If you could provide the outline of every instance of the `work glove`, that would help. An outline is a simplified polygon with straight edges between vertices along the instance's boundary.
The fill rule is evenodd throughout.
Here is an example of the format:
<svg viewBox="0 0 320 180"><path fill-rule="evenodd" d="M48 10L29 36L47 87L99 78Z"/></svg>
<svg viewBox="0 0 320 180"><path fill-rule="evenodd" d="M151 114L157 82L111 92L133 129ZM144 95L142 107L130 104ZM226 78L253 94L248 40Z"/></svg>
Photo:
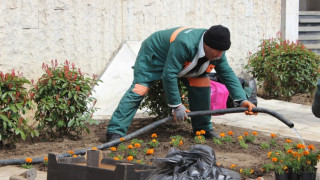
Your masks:
<svg viewBox="0 0 320 180"><path fill-rule="evenodd" d="M174 115L173 119L176 120L178 120L182 121L188 118L187 112L190 112L190 110L189 110L183 105L179 105L178 107L173 109L173 117Z"/></svg>
<svg viewBox="0 0 320 180"><path fill-rule="evenodd" d="M258 112L252 112L252 108L255 107L257 107L249 101L247 100L243 100L240 104L241 107L247 107L248 109L248 111L245 111L245 114L248 115L258 115Z"/></svg>

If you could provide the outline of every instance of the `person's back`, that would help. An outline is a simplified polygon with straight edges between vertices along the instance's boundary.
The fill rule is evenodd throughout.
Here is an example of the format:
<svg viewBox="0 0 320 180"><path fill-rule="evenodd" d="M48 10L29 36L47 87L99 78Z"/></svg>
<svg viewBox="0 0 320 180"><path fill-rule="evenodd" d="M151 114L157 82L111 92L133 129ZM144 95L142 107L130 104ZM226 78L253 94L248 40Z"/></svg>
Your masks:
<svg viewBox="0 0 320 180"><path fill-rule="evenodd" d="M312 107L312 111L315 116L319 118L320 118L320 79L319 79L317 84L316 93L315 91L314 101Z"/></svg>

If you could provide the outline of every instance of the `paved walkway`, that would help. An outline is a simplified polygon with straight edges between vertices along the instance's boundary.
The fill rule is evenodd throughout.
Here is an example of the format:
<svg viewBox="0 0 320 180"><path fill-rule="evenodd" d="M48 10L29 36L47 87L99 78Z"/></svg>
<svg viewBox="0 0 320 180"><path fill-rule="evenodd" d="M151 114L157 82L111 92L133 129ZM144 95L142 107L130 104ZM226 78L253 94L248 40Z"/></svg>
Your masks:
<svg viewBox="0 0 320 180"><path fill-rule="evenodd" d="M312 113L311 106L304 105L292 103L276 100L265 100L261 98L258 98L258 107L268 109L276 112L280 114L288 120L294 123L294 127L298 132L304 140L310 140L320 142L320 118L316 118ZM297 134L290 128L276 118L268 114L264 113L260 113L256 116L248 116L243 113L237 113L233 114L227 114L220 116L212 116L212 122L220 124L224 124L229 125L240 127L247 128L268 133L275 133L284 136L292 137L297 138Z"/></svg>
<svg viewBox="0 0 320 180"><path fill-rule="evenodd" d="M305 140L310 140L320 142L320 118L316 118L311 111L311 106L302 105L275 100L265 100L258 97L258 107L268 109L276 112L280 114L290 121L294 123L294 128L300 133L301 137ZM292 129L288 127L276 118L268 114L261 113L257 116L247 116L242 113L236 113L234 114L228 114L220 116L213 116L211 120L215 123L230 125L234 126L241 127L264 132L269 135L271 133L276 133L282 136L285 136L297 138L297 136ZM25 171L25 169L10 166L0 167L0 180L9 180L9 177L13 175L19 175L20 173ZM46 180L46 173L38 171L37 180ZM318 163L318 170L320 170L320 166Z"/></svg>

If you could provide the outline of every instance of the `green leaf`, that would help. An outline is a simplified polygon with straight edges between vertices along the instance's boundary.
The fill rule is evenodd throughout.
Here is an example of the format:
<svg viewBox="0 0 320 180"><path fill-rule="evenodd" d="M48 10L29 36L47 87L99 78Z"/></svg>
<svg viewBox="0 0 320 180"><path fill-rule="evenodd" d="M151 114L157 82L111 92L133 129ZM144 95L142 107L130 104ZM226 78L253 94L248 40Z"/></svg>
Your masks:
<svg viewBox="0 0 320 180"><path fill-rule="evenodd" d="M74 119L72 119L72 120L68 122L68 127L72 127L74 123Z"/></svg>
<svg viewBox="0 0 320 180"><path fill-rule="evenodd" d="M66 104L60 104L59 107L61 109L66 109L67 105L66 107Z"/></svg>
<svg viewBox="0 0 320 180"><path fill-rule="evenodd" d="M20 110L18 111L23 111L24 107L23 109L22 103L16 103L16 107Z"/></svg>
<svg viewBox="0 0 320 180"><path fill-rule="evenodd" d="M9 106L8 106L6 107L2 110L2 112L6 112L11 109L10 108Z"/></svg>
<svg viewBox="0 0 320 180"><path fill-rule="evenodd" d="M63 84L62 87L63 89L67 87L68 83L69 82L67 82Z"/></svg>
<svg viewBox="0 0 320 180"><path fill-rule="evenodd" d="M7 129L7 125L6 121L3 121L3 129L6 130Z"/></svg>
<svg viewBox="0 0 320 180"><path fill-rule="evenodd" d="M9 122L9 118L8 120L7 116L0 114L0 118L7 122Z"/></svg>
<svg viewBox="0 0 320 180"><path fill-rule="evenodd" d="M2 100L6 99L8 92L5 92L1 97Z"/></svg>

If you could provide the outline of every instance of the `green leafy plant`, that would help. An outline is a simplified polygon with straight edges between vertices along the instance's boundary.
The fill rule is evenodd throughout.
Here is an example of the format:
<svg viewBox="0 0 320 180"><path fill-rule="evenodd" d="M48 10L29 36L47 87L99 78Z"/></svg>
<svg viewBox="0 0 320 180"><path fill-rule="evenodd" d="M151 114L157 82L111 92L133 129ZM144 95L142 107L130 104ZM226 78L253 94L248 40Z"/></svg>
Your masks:
<svg viewBox="0 0 320 180"><path fill-rule="evenodd" d="M33 168L33 165L31 164L32 162L32 158L26 158L25 161L24 165L23 163L22 166L24 168L29 169Z"/></svg>
<svg viewBox="0 0 320 180"><path fill-rule="evenodd" d="M172 136L170 137L171 141L170 143L173 147L182 146L184 141L184 138L179 135L175 135L177 136Z"/></svg>
<svg viewBox="0 0 320 180"><path fill-rule="evenodd" d="M165 92L163 88L163 85L161 80L158 81L155 81L150 88L147 95L146 96L140 106L139 109L149 109L148 114L150 115L154 115L160 118L164 118L169 116L173 113L167 102ZM179 82L179 89L181 97L182 105L183 103L187 109L189 107L188 102L188 94L186 86L180 81Z"/></svg>
<svg viewBox="0 0 320 180"><path fill-rule="evenodd" d="M213 138L213 142L218 145L223 145L222 141L221 140L217 138Z"/></svg>
<svg viewBox="0 0 320 180"><path fill-rule="evenodd" d="M262 142L260 145L261 148L264 149L270 149L270 143L268 142Z"/></svg>
<svg viewBox="0 0 320 180"><path fill-rule="evenodd" d="M289 160L285 152L278 150L274 151L276 152L270 152L269 151L268 156L272 162L271 163L272 166L271 166L274 171L279 174L284 174L285 172L288 168L288 164Z"/></svg>
<svg viewBox="0 0 320 180"><path fill-rule="evenodd" d="M316 169L316 166L319 160L320 156L320 151L316 151L315 147L311 144L306 147L304 144L300 143L296 144L292 143L291 145L293 145L291 147L287 146L284 150L286 154L287 160L286 165L287 163L288 168L289 168L295 173L307 172L314 173Z"/></svg>
<svg viewBox="0 0 320 180"><path fill-rule="evenodd" d="M244 133L244 138L245 142L253 143L257 134L259 134L255 131L251 131L253 132L250 134L247 132Z"/></svg>
<svg viewBox="0 0 320 180"><path fill-rule="evenodd" d="M33 106L32 102L29 96L33 94L29 94L24 86L30 84L30 81L23 77L22 73L18 73L18 75L16 75L14 70L11 71L13 72L4 74L0 71L0 143L13 145L16 141L19 136L24 140L26 139L27 135L31 135L31 137L38 136L38 132L28 125L28 120L21 116L26 113L26 110L30 110Z"/></svg>
<svg viewBox="0 0 320 180"><path fill-rule="evenodd" d="M249 148L248 147L248 143L247 145L243 137L244 136L239 136L238 139L238 141L241 147L245 149Z"/></svg>
<svg viewBox="0 0 320 180"><path fill-rule="evenodd" d="M124 143L120 143L118 146L118 151L121 152L126 152L127 148L125 144Z"/></svg>
<svg viewBox="0 0 320 180"><path fill-rule="evenodd" d="M158 147L160 143L159 142L158 140L154 139L153 139L148 143L149 147L154 148Z"/></svg>
<svg viewBox="0 0 320 180"><path fill-rule="evenodd" d="M239 170L241 174L245 174L244 175L249 177L253 172L254 171L250 168L245 168L247 169L241 169Z"/></svg>
<svg viewBox="0 0 320 180"><path fill-rule="evenodd" d="M254 54L249 53L248 63L245 67L258 81L258 85L262 88L268 97L286 100L290 100L291 96L298 93L307 93L305 92L313 93L317 81L319 76L320 58L313 52L305 48L305 46L300 42L292 42L281 39L279 33L276 38L262 40L262 43L259 45L260 49Z"/></svg>
<svg viewBox="0 0 320 180"><path fill-rule="evenodd" d="M73 132L77 135L81 134L84 129L89 133L89 130L86 124L92 124L97 122L92 119L92 113L96 111L94 107L96 100L95 98L90 96L92 92L92 87L99 84L95 74L92 79L84 76L80 69L76 69L75 65L66 60L63 66L58 66L57 60L55 61L51 61L51 67L43 63L42 69L46 72L38 80L31 90L34 95L34 100L37 104L37 110L35 114L35 120L38 121L38 128L52 137L58 132L59 136Z"/></svg>
<svg viewBox="0 0 320 180"><path fill-rule="evenodd" d="M205 144L206 142L206 138L202 135L196 135L194 138L195 143L200 144Z"/></svg>

